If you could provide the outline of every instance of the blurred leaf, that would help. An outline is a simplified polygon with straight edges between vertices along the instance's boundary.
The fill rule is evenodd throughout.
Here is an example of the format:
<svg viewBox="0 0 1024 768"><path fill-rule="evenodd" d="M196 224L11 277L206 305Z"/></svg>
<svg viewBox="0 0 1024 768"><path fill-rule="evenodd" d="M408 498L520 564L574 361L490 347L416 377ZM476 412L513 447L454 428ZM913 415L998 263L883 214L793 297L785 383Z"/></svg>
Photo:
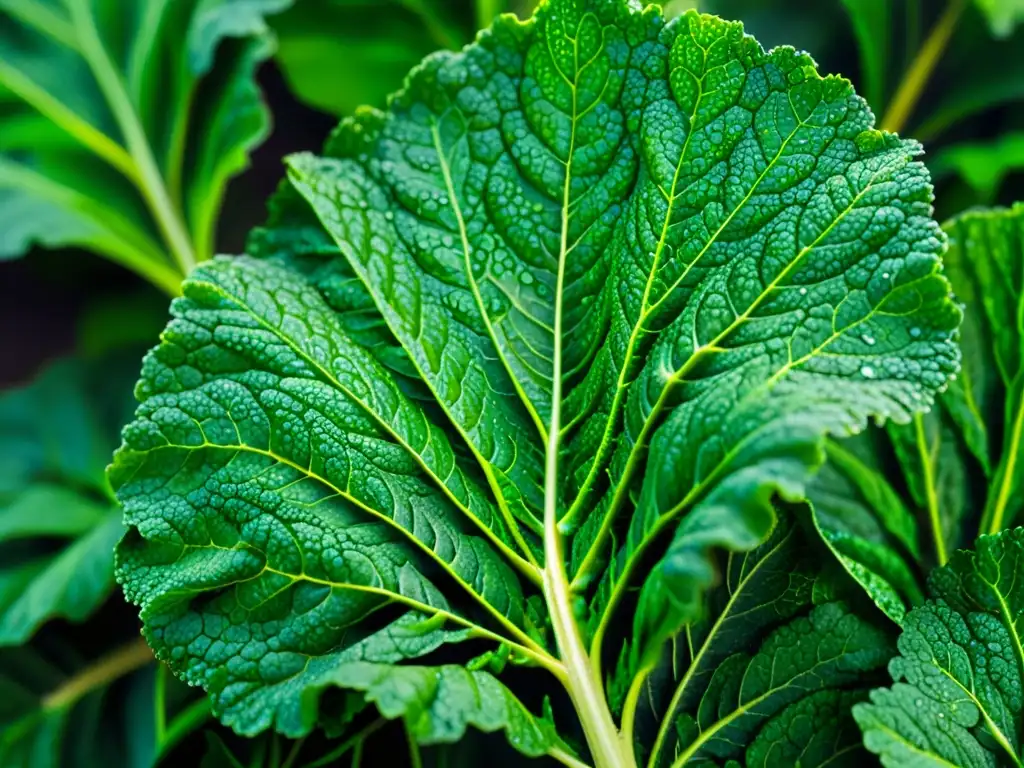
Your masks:
<svg viewBox="0 0 1024 768"><path fill-rule="evenodd" d="M993 142L967 142L941 148L928 164L936 180L948 175L956 175L963 179L974 191L980 203L987 204L993 203L1006 176L1014 171L1024 169L1024 132L1005 133Z"/></svg>
<svg viewBox="0 0 1024 768"><path fill-rule="evenodd" d="M262 16L283 9L292 0L185 0L173 3L149 0L124 4L118 0L0 0L0 162L0 258L20 256L33 242L52 247L74 245L90 249L133 270L169 292L176 293L182 272L211 254L215 220L226 182L246 165L248 152L267 134L268 119L251 76L258 63L272 52Z"/></svg>
<svg viewBox="0 0 1024 768"><path fill-rule="evenodd" d="M663 5L666 18L673 18L681 15L689 10L701 10L701 4L700 0L668 0Z"/></svg>
<svg viewBox="0 0 1024 768"><path fill-rule="evenodd" d="M874 111L880 115L884 110L886 94L886 74L890 68L889 55L892 35L890 10L892 4L887 0L841 0L850 17L850 21L857 40L860 58L861 78L858 89L863 94Z"/></svg>
<svg viewBox="0 0 1024 768"><path fill-rule="evenodd" d="M71 491L41 485L31 487L0 512L0 553L3 557L3 565L0 569L0 646L18 644L26 640L48 619L59 617L78 622L85 620L107 597L114 587L112 551L123 532L120 511L113 505L99 506ZM37 543L37 538L60 537L59 549ZM79 524L90 518L90 525L84 528Z"/></svg>
<svg viewBox="0 0 1024 768"><path fill-rule="evenodd" d="M112 551L123 530L119 510L111 497L105 478L106 456L117 440L117 423L131 403L132 369L110 357L90 365L68 360L54 364L29 385L0 394L0 646L22 643L31 637L43 623L57 616L80 623L105 601L114 588Z"/></svg>
<svg viewBox="0 0 1024 768"><path fill-rule="evenodd" d="M976 5L986 16L994 35L1001 37L1007 37L1024 18L1024 0L975 0Z"/></svg>
<svg viewBox="0 0 1024 768"><path fill-rule="evenodd" d="M65 645L44 648L26 646L0 651L0 764L7 768L94 768L101 765L122 768L150 768L156 753L152 699L153 658L144 644L136 640L91 663L85 662Z"/></svg>
<svg viewBox="0 0 1024 768"><path fill-rule="evenodd" d="M340 115L349 114L359 105L383 106L386 96L400 87L408 71L427 55L438 49L455 49L470 41L472 32L465 24L454 23L451 16L465 21L472 19L472 5L461 1L453 13L449 3L436 0L306 0L276 18L272 22L280 40L276 56L291 89L300 99L321 110Z"/></svg>
<svg viewBox="0 0 1024 768"><path fill-rule="evenodd" d="M157 338L166 321L168 312L166 298L147 291L120 295L114 300L107 294L87 303L76 324L76 352L84 357L91 358L101 357L119 349L131 346L143 348Z"/></svg>
<svg viewBox="0 0 1024 768"><path fill-rule="evenodd" d="M1020 53L1024 44L1024 29L1017 29L1009 39L994 39L979 13L963 13L960 18L950 46L944 55L934 80L942 85L930 90L922 101L908 134L927 144L946 131L983 112L1024 98L1024 57Z"/></svg>

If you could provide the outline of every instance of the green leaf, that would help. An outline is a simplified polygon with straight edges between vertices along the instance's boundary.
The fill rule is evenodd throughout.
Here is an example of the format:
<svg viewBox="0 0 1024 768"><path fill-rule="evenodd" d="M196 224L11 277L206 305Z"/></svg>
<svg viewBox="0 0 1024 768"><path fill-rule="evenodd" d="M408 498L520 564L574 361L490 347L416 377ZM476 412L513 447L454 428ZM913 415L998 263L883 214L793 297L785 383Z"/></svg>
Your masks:
<svg viewBox="0 0 1024 768"><path fill-rule="evenodd" d="M854 706L854 715L863 733L866 747L880 756L884 766L943 765L971 766L1022 765L1024 662L1024 589L1019 575L1024 571L1024 529L1019 528L979 538L974 551L958 550L947 565L933 573L928 587L933 599L908 614L898 645L901 654L889 664L894 686L872 691L870 702Z"/></svg>
<svg viewBox="0 0 1024 768"><path fill-rule="evenodd" d="M142 669L152 658L148 649L136 639L129 645L116 650L89 666L64 644L48 642L46 647L28 645L0 650L0 764L20 768L50 768L57 765L72 768L91 768L98 765L115 765L130 768L152 768L155 741L152 713L153 668Z"/></svg>
<svg viewBox="0 0 1024 768"><path fill-rule="evenodd" d="M837 697L846 701L867 695L863 689L839 691L855 678L863 681L892 655L886 633L860 618L839 602L827 602L815 608L815 580L821 575L820 556L792 516L785 513L769 539L750 553L730 555L723 567L722 582L704 597L704 618L687 626L652 667L638 668L637 657L628 648L615 669L611 687L614 703L624 708L624 723L635 723L632 732L639 751L649 766L698 764L707 759L721 761L746 756L747 764L792 765L783 755L791 753L795 742L808 749L800 765L819 765L849 752L854 760L861 744L850 737L856 729L847 709L838 709ZM817 744L802 740L808 715L827 723ZM833 632L845 639L835 646ZM839 656L827 659L830 646ZM773 671L764 679L765 665Z"/></svg>
<svg viewBox="0 0 1024 768"><path fill-rule="evenodd" d="M538 666L570 695L595 765L630 765L615 718L674 643L701 618L723 548L740 560L780 529L774 504L801 501L824 456L826 437L859 433L870 420L905 422L930 402L959 363L954 337L961 315L939 266L945 239L931 216L931 190L917 144L873 129L873 116L845 79L819 76L810 58L785 47L767 53L736 24L691 12L666 22L655 5L642 11L620 0L550 0L526 23L504 15L461 52L428 56L383 110L361 109L337 128L321 156L297 155L248 256L214 261L193 273L136 390L141 405L110 471L129 529L118 549L118 578L141 613L147 638L178 675L209 690L221 719L247 735L274 728L294 737L331 720L338 687L394 716L434 712L412 734L425 743L475 727L503 731L520 751L576 760L518 701L517 666ZM718 645L708 658L752 651L751 690L736 692L724 671L713 686L722 707L764 699L765 710L743 711L699 742L694 752L744 750L767 721L808 692L839 685L798 666L778 691L762 677L758 647L798 650L850 640L835 658L837 681L873 669L886 652L879 631L838 604L802 607L760 624L762 646ZM410 654L348 661L351 654L376 654L406 620L428 627ZM418 698L422 680L493 687L486 712L467 696Z"/></svg>
<svg viewBox="0 0 1024 768"><path fill-rule="evenodd" d="M786 708L765 727L747 750L746 761L747 768L757 768L775 765L798 765L804 768L819 766L848 766L852 768L864 765L865 756L858 731L850 715L850 709L857 702L865 698L867 694L854 690L824 690L815 693Z"/></svg>
<svg viewBox="0 0 1024 768"><path fill-rule="evenodd" d="M842 0L843 6L849 16L857 42L860 59L860 74L863 93L872 109L880 112L885 106L887 95L886 76L890 70L889 60L892 32L891 4L885 0Z"/></svg>
<svg viewBox="0 0 1024 768"><path fill-rule="evenodd" d="M987 204L993 203L1005 178L1011 173L1024 169L1024 133L1008 132L991 142L964 142L945 147L938 151L930 164L930 168L936 180L949 175L958 175L970 186L980 203Z"/></svg>
<svg viewBox="0 0 1024 768"><path fill-rule="evenodd" d="M875 432L828 446L828 461L807 489L814 523L823 539L848 574L863 588L882 611L897 623L901 623L908 604L916 605L924 599L913 568L919 557L917 523L886 479L877 461L879 452L877 443L884 437Z"/></svg>
<svg viewBox="0 0 1024 768"><path fill-rule="evenodd" d="M1024 3L1020 0L974 0L977 6L987 18L993 34L999 37L1007 37L1013 30L1024 18Z"/></svg>
<svg viewBox="0 0 1024 768"><path fill-rule="evenodd" d="M0 553L4 553L4 563L0 571L0 645L14 645L24 642L46 621L58 617L81 623L107 599L114 586L111 552L124 531L118 511L110 505L98 505L71 491L43 486L33 486L0 511ZM16 541L28 537L61 537L63 548L55 554L30 542ZM76 530L77 517L88 517L88 525L81 530Z"/></svg>
<svg viewBox="0 0 1024 768"><path fill-rule="evenodd" d="M962 468L955 466L933 472L933 493L939 497L939 516L956 518L936 530L936 540L946 540L947 550L967 542L953 538L963 529L962 516L968 503L948 498L961 490L965 481L954 479L948 493L941 493L936 478L941 471L957 473L966 478L977 477L979 465L989 487L980 494L984 499L983 532L994 533L1012 524L1021 507L1016 490L1022 471L1017 458L1022 437L1020 427L1024 420L1024 407L1020 390L1024 383L1021 376L1022 338L1015 324L1006 322L1007 317L1017 317L1023 300L1017 276L1024 267L1024 205L1009 209L969 212L946 224L951 246L945 262L956 294L969 306L962 331L965 352L962 373L940 400L942 418L950 435L941 439L952 446L930 448L937 462L953 463L945 457L958 457ZM918 482L911 478L912 492Z"/></svg>
<svg viewBox="0 0 1024 768"><path fill-rule="evenodd" d="M393 602L469 628L483 637L512 642L526 654L542 652L526 621L522 588L502 551L530 575L534 567L514 553L505 524L472 475L465 474L443 435L368 352L350 340L321 296L296 274L268 264L238 259L200 267L187 283L162 346L148 356L138 393L145 401L110 472L125 505L126 521L136 529L119 547L119 574L129 599L141 603L149 637L161 657L215 694L220 718L240 731L253 734L273 725L293 737L309 732L317 710L306 691L339 682L341 661L367 615ZM243 649L218 641L240 614L275 639L261 668L231 670L226 661ZM195 614L182 612L194 594L236 582L241 585L205 606L207 639L218 655L181 659L183 648L194 643ZM433 580L476 604L479 612L454 610ZM175 489L180 523L167 526L167 484ZM188 360L198 353L213 376L196 376ZM295 664L311 655L318 660L301 674Z"/></svg>
<svg viewBox="0 0 1024 768"><path fill-rule="evenodd" d="M807 701L803 696L825 690L827 685L838 687L862 681L867 672L880 668L889 657L890 650L883 633L844 610L840 604L828 603L781 627L767 637L759 650L752 656L737 654L726 658L710 677L698 700L676 712L675 740L664 744L666 752L654 754L651 764L670 764L674 767L739 757L743 754L743 747L761 727L761 735L751 744L748 762L755 762L766 740L773 739L796 714L792 708L794 702ZM773 765L784 765L780 757L773 756ZM835 757L835 751L831 751L820 765ZM805 764L816 765L810 757Z"/></svg>
<svg viewBox="0 0 1024 768"><path fill-rule="evenodd" d="M862 496L863 503L850 504L850 463L837 461L816 480L811 492L818 524L827 540L859 528L857 547L863 550L865 538L875 549L873 565L854 555L855 565L847 564L850 552L838 552L847 568L884 612L899 623L905 611L920 602L914 574L925 567L945 564L950 552L973 542L973 532L994 533L1012 525L1020 513L1021 448L1024 407L1021 334L1014 319L1022 309L1021 276L1024 265L1024 204L1008 209L975 210L964 214L943 225L950 242L944 265L956 296L967 305L962 329L963 367L929 413L917 415L909 426L891 425L887 430L893 457L887 460L882 436L875 436L875 459L856 473L859 488L869 484L887 491ZM891 524L892 510L905 506L917 521L917 533L896 536ZM885 536L865 532L863 521L870 516L885 520ZM906 497L899 501L892 487L906 487ZM846 475L846 491L836 479Z"/></svg>
<svg viewBox="0 0 1024 768"><path fill-rule="evenodd" d="M0 626L0 646L18 645L29 639L46 622L57 617L81 623L105 602L115 587L111 551L125 529L104 477L105 458L116 441L116 424L124 418L124 402L130 391L127 369L114 355L89 365L71 360L55 363L29 385L0 394ZM121 400L115 408L104 396Z"/></svg>
<svg viewBox="0 0 1024 768"><path fill-rule="evenodd" d="M214 224L227 181L246 166L248 153L265 136L269 122L252 79L255 68L272 50L262 17L289 5L291 0L258 0L239 4L230 0L192 0L172 4L151 0L134 4L129 14L115 0L5 0L0 5L0 116L6 125L0 145L0 258L18 256L35 242L50 247L73 245L93 250L141 274L159 287L176 294L182 272L212 253Z"/></svg>
<svg viewBox="0 0 1024 768"><path fill-rule="evenodd" d="M341 116L349 114L360 105L383 106L387 95L398 88L407 72L425 56L436 49L456 49L470 41L472 30L458 20L471 18L471 3L443 3L436 0L388 0L381 2L366 0L305 0L271 21L280 43L274 58L281 67L291 89L300 99L317 108Z"/></svg>

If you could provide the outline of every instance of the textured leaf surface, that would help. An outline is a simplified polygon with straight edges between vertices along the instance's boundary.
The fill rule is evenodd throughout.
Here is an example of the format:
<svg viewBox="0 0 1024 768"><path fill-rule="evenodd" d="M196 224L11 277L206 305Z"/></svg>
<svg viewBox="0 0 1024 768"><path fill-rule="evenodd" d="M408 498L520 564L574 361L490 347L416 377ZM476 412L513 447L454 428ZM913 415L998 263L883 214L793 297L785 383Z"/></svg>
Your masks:
<svg viewBox="0 0 1024 768"><path fill-rule="evenodd" d="M649 673L702 614L721 548L734 553L737 580L777 525L773 501L799 501L824 456L825 436L860 432L869 419L908 422L958 366L953 336L960 317L939 266L944 237L931 218L931 192L918 145L872 129L873 116L844 79L819 76L810 58L785 47L767 53L737 25L692 12L667 22L655 6L642 11L617 0L551 0L526 22L502 16L468 48L424 59L383 111L364 109L340 125L322 154L290 157L288 183L274 200L270 223L250 239L251 256L204 266L187 282L162 343L147 359L137 392L142 403L111 472L130 529L119 549L119 578L141 610L150 642L179 674L211 691L221 716L239 731L305 733L325 713L315 705L324 687L353 688L385 707L374 676L388 664L384 690L433 674L468 684L484 663L499 676L503 658L544 667L569 685L576 706L635 707L634 673ZM679 759L743 755L765 723L810 692L827 689L874 669L887 652L880 632L836 602L811 609L805 597L746 608L757 642L715 645L694 668L705 707L683 710L704 735L680 742ZM348 668L343 658L411 613L428 622L430 644L409 657ZM452 710L456 725L505 729L513 744L534 754L544 745L520 731L522 706L496 692L501 711ZM793 662L777 679L762 667L773 653ZM471 643L485 648L464 668L440 666L473 654ZM632 623L620 612L638 594ZM592 751L596 732L582 719Z"/></svg>
<svg viewBox="0 0 1024 768"><path fill-rule="evenodd" d="M944 225L951 244L943 262L955 294L966 306L961 333L963 352L962 368L932 410L904 426L891 425L885 434L873 434L870 452L859 451L860 458L873 454L867 466L856 468L840 456L812 484L811 495L825 539L855 535L857 549L877 548L873 564L857 554L857 566L849 569L886 613L899 622L904 611L919 601L911 582L917 582L923 566L943 564L956 548L971 545L974 532L993 533L1013 525L1021 509L1020 485L1022 476L1020 457L1024 436L1024 380L1021 364L1024 345L1017 320L1024 306L1021 288L1024 271L1024 204L1012 208L971 211ZM907 512L916 520L915 531L907 526ZM900 499L892 488L905 488L905 496ZM856 487L860 502L850 502ZM862 491L869 485L877 489L869 494ZM864 524L874 517L871 532ZM835 450L846 453L845 443Z"/></svg>
<svg viewBox="0 0 1024 768"><path fill-rule="evenodd" d="M920 765L989 766L1022 764L1022 724L1024 720L1024 588L1020 577L1024 569L1024 529L1018 528L978 539L975 551L958 550L947 565L932 574L929 587L933 599L908 614L898 645L901 654L889 664L894 686L873 691L870 703L857 705L853 712L864 734L866 747L880 756L885 766Z"/></svg>
<svg viewBox="0 0 1024 768"><path fill-rule="evenodd" d="M649 543L686 512L693 512L677 538L684 554L655 569L641 614L654 644L681 621L708 580L705 552L714 544L750 549L771 529L770 494L798 496L819 455L822 432L852 432L868 414L905 421L956 364L949 336L959 317L933 259L942 237L928 216L930 192L913 145L870 131L870 114L845 81L818 78L807 59L783 49L766 56L735 26L691 14L634 45L630 25L645 17L614 20L619 9L597 3L594 14L556 7L529 30L568 29L565 53L518 41L520 25L508 21L460 57L434 57L418 71L386 117L372 112L343 125L323 158L293 158L292 181L311 202L424 378L479 456L508 474L535 508L540 448L529 423L547 420L555 261L530 263L536 254L565 253L566 370L588 371L566 402L572 428L565 437L565 502L572 520L601 494L603 467L614 481L572 545L583 572L597 568L617 513L634 499L637 508L623 548L607 572L598 611L619 599ZM638 91L645 78L625 64L631 45L643 51L645 63L663 56L668 82ZM478 406L467 412L453 376L484 393ZM467 349L482 344L494 351L487 365L466 369ZM523 74L505 71L520 60L498 55L512 45L525 51ZM477 431L494 423L505 444L496 446ZM476 80L468 84L456 74L471 62ZM591 328L607 329L599 348Z"/></svg>
<svg viewBox="0 0 1024 768"><path fill-rule="evenodd" d="M110 475L125 502L126 522L136 530L119 548L119 570L128 598L141 603L150 639L160 657L214 694L222 720L243 733L256 733L272 725L292 736L306 734L315 723L316 707L308 691L334 685L349 686L342 661L361 651L368 616L390 604L414 608L442 622L452 621L500 642L505 636L483 628L493 624L513 642L539 649L529 632L520 581L499 552L510 551L504 522L439 432L367 351L350 340L321 296L295 273L241 258L199 268L187 283L163 342L147 359L139 394L144 400ZM365 641L382 664L431 652L448 639L433 623L420 647L392 639L402 617ZM493 731L494 714L478 713L466 718ZM197 591L220 594L185 611ZM261 663L230 666L231 658L258 657ZM469 610L456 610L441 588L453 599L471 604ZM198 357L210 373L200 373L188 363ZM388 642L402 649L398 656L384 654Z"/></svg>
<svg viewBox="0 0 1024 768"><path fill-rule="evenodd" d="M625 677L611 688L622 691L626 713L635 708L637 749L649 766L701 764L702 760L746 759L748 765L791 765L790 756L806 748L802 764L817 765L848 753L851 760L865 758L851 732L856 730L847 707L841 710L838 703L867 695L862 690L837 690L855 681L865 681L891 657L891 644L884 632L861 619L841 603L827 602L815 607L814 582L821 573L817 554L802 529L787 514L767 542L748 553L730 555L723 569L723 583L705 597L705 618L686 627L653 667L638 669L626 659L615 670ZM804 740L810 729L809 717L821 728L815 739Z"/></svg>
<svg viewBox="0 0 1024 768"><path fill-rule="evenodd" d="M268 120L251 77L256 65L272 51L262 17L290 5L290 0L137 2L128 11L116 0L11 0L0 5L0 114L5 124L0 151L0 258L18 256L34 243L52 247L74 245L93 250L140 272L153 282L175 293L180 277L165 254L195 250L200 258L210 256L215 218L228 179L246 166L248 152L264 137ZM183 211L188 233L174 231L167 217L174 206ZM217 73L209 75L218 51Z"/></svg>

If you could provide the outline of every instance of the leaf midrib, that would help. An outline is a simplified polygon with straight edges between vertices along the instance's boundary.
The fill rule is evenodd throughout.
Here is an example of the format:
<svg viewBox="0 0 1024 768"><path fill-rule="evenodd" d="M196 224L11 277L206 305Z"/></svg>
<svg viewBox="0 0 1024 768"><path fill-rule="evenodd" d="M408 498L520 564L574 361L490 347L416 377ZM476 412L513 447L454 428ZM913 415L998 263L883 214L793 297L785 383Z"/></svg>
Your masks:
<svg viewBox="0 0 1024 768"><path fill-rule="evenodd" d="M992 719L983 703L977 697L973 691L968 689L964 684L950 673L948 669L941 665L938 659L933 656L932 663L937 669L960 689L964 694L977 708L984 720L986 727L997 742L1017 766L1022 766L1020 759L1013 750L1006 736L1001 729Z"/></svg>

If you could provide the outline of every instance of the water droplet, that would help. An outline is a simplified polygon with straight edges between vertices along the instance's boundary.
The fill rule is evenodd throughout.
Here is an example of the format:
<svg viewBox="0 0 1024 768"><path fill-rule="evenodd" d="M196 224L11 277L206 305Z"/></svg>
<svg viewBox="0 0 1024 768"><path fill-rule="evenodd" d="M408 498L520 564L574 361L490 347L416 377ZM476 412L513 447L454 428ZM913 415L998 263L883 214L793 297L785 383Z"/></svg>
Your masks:
<svg viewBox="0 0 1024 768"><path fill-rule="evenodd" d="M800 295L806 295L808 291L806 287L801 287L799 290Z"/></svg>
<svg viewBox="0 0 1024 768"><path fill-rule="evenodd" d="M874 369L869 366L863 366L860 370L861 375L866 378L873 378L875 375Z"/></svg>
<svg viewBox="0 0 1024 768"><path fill-rule="evenodd" d="M888 279L890 278L890 274L887 272L883 272L882 275L883 279Z"/></svg>
<svg viewBox="0 0 1024 768"><path fill-rule="evenodd" d="M861 338L862 338L863 342L869 346L873 346L877 341L871 336L867 334L862 334Z"/></svg>
<svg viewBox="0 0 1024 768"><path fill-rule="evenodd" d="M917 327L912 327L909 331L910 337L917 338L921 336L921 329Z"/></svg>

